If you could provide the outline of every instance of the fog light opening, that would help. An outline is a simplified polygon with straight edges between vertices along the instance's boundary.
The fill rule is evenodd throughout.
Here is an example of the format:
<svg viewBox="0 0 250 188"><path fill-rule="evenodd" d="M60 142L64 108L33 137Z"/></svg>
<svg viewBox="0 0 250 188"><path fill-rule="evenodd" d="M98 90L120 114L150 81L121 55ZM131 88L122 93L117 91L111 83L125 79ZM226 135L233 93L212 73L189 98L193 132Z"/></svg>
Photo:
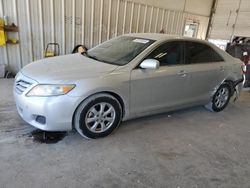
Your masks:
<svg viewBox="0 0 250 188"><path fill-rule="evenodd" d="M41 124L46 124L46 117L38 115L36 117L36 122L40 123Z"/></svg>

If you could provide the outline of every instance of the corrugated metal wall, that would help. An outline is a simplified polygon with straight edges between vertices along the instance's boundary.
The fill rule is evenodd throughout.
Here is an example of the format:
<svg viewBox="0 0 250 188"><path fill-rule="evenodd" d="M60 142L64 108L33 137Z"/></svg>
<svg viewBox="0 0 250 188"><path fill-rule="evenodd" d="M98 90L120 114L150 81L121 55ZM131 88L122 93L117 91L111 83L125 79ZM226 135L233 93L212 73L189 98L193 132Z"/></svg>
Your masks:
<svg viewBox="0 0 250 188"><path fill-rule="evenodd" d="M22 67L35 60L43 58L44 50L47 43L52 42L56 42L60 44L62 54L70 53L75 45L80 44L84 44L89 48L94 46L106 40L125 33L144 32L159 32L162 28L169 34L182 35L185 20L190 19L199 23L198 38L205 38L206 31L209 17L205 16L188 13L184 11L174 10L169 10L140 3L136 3L132 1L120 0L0 0L0 18L8 14L10 23L14 23L19 26L19 32L7 34L11 37L19 38L20 44L16 45L8 45L5 47L0 47L0 63L4 63L9 65L12 71L16 72Z"/></svg>
<svg viewBox="0 0 250 188"><path fill-rule="evenodd" d="M250 0L218 0L217 2L216 11L214 15L210 37L210 38L215 39L221 39L230 40L234 35L237 36L243 36L250 37Z"/></svg>

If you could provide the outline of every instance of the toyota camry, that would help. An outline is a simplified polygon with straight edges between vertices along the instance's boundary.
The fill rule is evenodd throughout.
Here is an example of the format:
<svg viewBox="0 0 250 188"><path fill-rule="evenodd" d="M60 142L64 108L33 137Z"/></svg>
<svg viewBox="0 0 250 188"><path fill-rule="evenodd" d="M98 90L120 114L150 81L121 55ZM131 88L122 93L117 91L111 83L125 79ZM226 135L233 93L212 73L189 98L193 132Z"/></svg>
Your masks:
<svg viewBox="0 0 250 188"><path fill-rule="evenodd" d="M123 121L130 119L199 105L203 105L210 110L216 112L222 111L228 104L232 96L240 91L242 78L241 62L215 46L205 41L161 34L128 34L107 41L89 50L85 55L79 54L73 54L39 60L24 67L17 75L15 79L14 94L18 113L28 123L39 129L49 131L67 131L75 129L83 136L89 138L97 138L109 135Z"/></svg>

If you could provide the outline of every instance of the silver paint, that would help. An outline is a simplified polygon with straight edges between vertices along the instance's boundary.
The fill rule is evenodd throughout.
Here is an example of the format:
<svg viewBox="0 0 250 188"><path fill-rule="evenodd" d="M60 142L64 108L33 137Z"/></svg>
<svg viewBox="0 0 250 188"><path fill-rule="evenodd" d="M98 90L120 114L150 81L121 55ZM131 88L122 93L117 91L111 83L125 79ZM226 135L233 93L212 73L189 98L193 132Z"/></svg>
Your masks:
<svg viewBox="0 0 250 188"><path fill-rule="evenodd" d="M78 54L69 55L45 59L34 62L23 68L16 77L16 83L20 80L26 80L33 84L21 94L17 93L14 87L14 93L18 111L22 118L30 124L40 129L54 131L71 130L74 113L78 106L88 97L98 93L109 93L119 97L122 101L122 105L124 109L123 120L174 110L196 105L202 105L208 103L211 99L212 95L218 86L226 80L236 81L241 78L242 74L240 61L233 58L225 52L214 46L204 41L186 38L176 37L160 34L130 34L129 36L152 39L157 41L145 50L125 66L119 66L108 64L94 60ZM191 65L166 66L155 69L145 69L137 68L139 64L143 61L143 58L159 45L165 42L175 40L196 41L209 45L223 57L225 61L216 63L207 63ZM65 95L54 97L27 97L26 95L36 84L74 84L77 86L71 91ZM46 117L46 124L42 125L35 121L36 115L41 115Z"/></svg>

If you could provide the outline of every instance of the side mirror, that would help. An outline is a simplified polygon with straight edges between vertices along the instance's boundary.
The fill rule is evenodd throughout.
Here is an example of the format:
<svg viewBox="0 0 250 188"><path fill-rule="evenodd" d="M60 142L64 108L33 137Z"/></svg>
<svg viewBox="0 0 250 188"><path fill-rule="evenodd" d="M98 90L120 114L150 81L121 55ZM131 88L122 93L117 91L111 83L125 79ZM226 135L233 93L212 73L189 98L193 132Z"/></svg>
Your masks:
<svg viewBox="0 0 250 188"><path fill-rule="evenodd" d="M145 60L140 64L140 68L147 69L158 69L160 65L159 61L155 59L147 59Z"/></svg>

